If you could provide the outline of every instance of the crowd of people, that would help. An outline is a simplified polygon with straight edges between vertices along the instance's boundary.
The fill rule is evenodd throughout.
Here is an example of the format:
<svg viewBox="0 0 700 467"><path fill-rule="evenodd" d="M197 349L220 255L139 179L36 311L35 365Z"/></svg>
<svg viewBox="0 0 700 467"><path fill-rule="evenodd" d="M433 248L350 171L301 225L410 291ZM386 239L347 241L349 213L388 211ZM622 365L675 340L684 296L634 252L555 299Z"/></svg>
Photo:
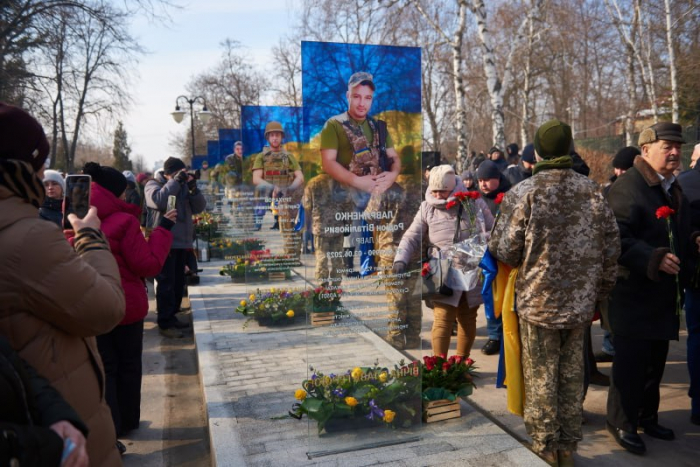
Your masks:
<svg viewBox="0 0 700 467"><path fill-rule="evenodd" d="M538 128L533 144L525 147L519 161L511 156L507 165L496 147L485 157L473 156L471 165L454 184L450 166L428 167L425 200L408 233L419 227L432 245L431 228L451 232L422 211L438 199L445 217L460 204L449 203L467 185L476 188L496 219L488 241L488 252L504 264L518 270L514 289L524 387L524 422L535 452L551 466L573 465L573 453L582 437L582 407L588 384L609 385L606 426L613 439L630 453L645 454L647 446L638 431L656 439L673 440L676 434L659 420L660 386L671 340L678 340L683 308L687 324L687 361L690 377L691 423L700 424L698 332L698 306L700 233L699 144L694 147L689 170L681 171L681 147L685 142L680 124L662 122L645 129L639 136L638 147L624 147L612 158L613 175L604 187L589 179L586 163L575 154L570 126L555 119ZM501 319L487 319L488 340L481 351L487 355L503 353ZM447 353L440 341L445 334L445 313L436 306L432 339L434 352ZM600 318L605 331L602 352L593 353L590 334L591 322ZM470 355L458 338L465 333L457 311L458 337L456 355ZM597 371L596 361L613 361L611 378ZM396 272L404 270L404 260L397 255ZM464 313L481 300L477 298L464 304ZM449 182L438 183L443 173L451 173ZM409 235L405 247L411 250Z"/></svg>
<svg viewBox="0 0 700 467"><path fill-rule="evenodd" d="M3 402L0 406L0 465L117 466L126 448L117 438L139 428L140 418L144 319L149 308L145 278L156 277L159 333L168 338L182 337L181 329L192 325L177 318L184 290L185 260L194 236L192 215L204 210L206 203L191 174L180 159L170 157L154 176L124 172L93 162L86 163L78 172L90 178L90 208L82 218L73 213L64 214L67 178L55 170L48 170L49 143L39 122L19 107L0 103L0 216L2 307L0 315L0 390Z"/></svg>

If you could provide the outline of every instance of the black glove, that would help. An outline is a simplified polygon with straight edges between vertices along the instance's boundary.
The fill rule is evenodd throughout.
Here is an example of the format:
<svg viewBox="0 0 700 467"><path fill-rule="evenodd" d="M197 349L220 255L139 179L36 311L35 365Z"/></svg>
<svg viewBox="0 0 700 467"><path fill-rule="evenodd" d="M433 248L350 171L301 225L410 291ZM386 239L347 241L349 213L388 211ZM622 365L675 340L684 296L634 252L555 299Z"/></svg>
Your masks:
<svg viewBox="0 0 700 467"><path fill-rule="evenodd" d="M193 177L191 177L187 182L187 186L189 191L194 191L197 187L197 180Z"/></svg>
<svg viewBox="0 0 700 467"><path fill-rule="evenodd" d="M398 261L394 263L393 262L392 273L396 275L397 275L405 273L406 269L406 263L402 261Z"/></svg>
<svg viewBox="0 0 700 467"><path fill-rule="evenodd" d="M187 183L188 179L188 175L186 171L182 170L176 174L175 179L177 181L181 184L183 184Z"/></svg>

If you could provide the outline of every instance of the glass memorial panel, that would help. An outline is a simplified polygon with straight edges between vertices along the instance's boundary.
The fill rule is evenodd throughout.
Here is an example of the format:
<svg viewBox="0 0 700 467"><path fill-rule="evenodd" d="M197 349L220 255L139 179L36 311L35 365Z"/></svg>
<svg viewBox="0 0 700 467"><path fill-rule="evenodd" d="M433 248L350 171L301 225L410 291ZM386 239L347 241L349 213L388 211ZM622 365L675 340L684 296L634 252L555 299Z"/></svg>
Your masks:
<svg viewBox="0 0 700 467"><path fill-rule="evenodd" d="M300 165L302 116L301 109L297 107L243 106L241 116L243 153L248 155L244 169L244 182L249 180L236 195L237 212L245 213L246 236L243 240L243 255L236 258L237 266L245 271L245 278L247 299L245 304L247 315L251 319L245 329L250 332L265 332L304 327L306 323L306 285L303 277L299 272L301 265L301 237L303 225L300 208L304 185L303 173Z"/></svg>
<svg viewBox="0 0 700 467"><path fill-rule="evenodd" d="M421 48L308 42L302 42L302 73L304 132L308 143L303 152L306 183L303 202L308 228L312 231L315 261L306 263L305 274L310 285L307 315L308 378L299 384L297 413L308 417L309 457L417 440L421 422L421 390L419 368L402 350L420 349L421 313L420 288L416 296L416 284L420 274L420 233L406 259L408 274L392 274L392 267L399 244L419 208L421 199L420 154L422 137L421 118Z"/></svg>

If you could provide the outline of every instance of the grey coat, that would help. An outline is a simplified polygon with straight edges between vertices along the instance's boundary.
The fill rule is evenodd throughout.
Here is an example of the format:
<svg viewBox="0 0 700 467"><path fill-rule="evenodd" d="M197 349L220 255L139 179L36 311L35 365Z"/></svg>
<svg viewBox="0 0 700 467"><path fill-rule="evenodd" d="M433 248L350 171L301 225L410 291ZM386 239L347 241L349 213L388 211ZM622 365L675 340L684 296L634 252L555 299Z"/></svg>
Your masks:
<svg viewBox="0 0 700 467"><path fill-rule="evenodd" d="M173 195L177 196L176 207L178 212L175 226L171 230L173 237L171 249L185 249L192 248L194 237L194 227L192 215L200 213L206 208L206 200L198 188L190 193L186 184L181 184L174 179L166 180L162 171L158 171L153 179L146 184L145 191L146 204L149 210L149 227L157 226L167 207L168 196Z"/></svg>

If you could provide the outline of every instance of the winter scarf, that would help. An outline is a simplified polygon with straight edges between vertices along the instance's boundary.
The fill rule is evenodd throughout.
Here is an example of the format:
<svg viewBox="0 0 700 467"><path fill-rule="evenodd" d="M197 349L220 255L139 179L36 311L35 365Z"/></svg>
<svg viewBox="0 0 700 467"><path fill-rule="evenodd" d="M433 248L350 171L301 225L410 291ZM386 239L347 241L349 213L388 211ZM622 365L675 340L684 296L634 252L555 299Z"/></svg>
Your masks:
<svg viewBox="0 0 700 467"><path fill-rule="evenodd" d="M541 161L537 163L533 169L533 175L543 170L558 169L568 169L573 167L573 160L571 156L562 156L551 159Z"/></svg>
<svg viewBox="0 0 700 467"><path fill-rule="evenodd" d="M31 204L37 208L40 208L45 198L45 190L43 184L29 163L12 159L0 159L0 186L4 186L13 194L21 198L26 202Z"/></svg>

